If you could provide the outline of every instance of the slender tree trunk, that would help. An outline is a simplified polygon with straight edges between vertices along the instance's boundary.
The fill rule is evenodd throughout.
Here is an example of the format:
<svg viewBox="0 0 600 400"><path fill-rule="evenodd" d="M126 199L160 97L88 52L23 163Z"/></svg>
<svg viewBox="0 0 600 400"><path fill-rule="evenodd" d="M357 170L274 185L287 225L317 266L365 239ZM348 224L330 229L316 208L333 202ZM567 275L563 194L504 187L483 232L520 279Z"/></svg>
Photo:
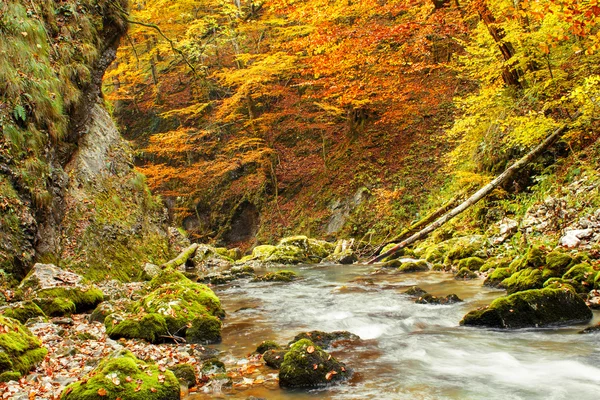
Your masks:
<svg viewBox="0 0 600 400"><path fill-rule="evenodd" d="M490 193L496 188L504 183L523 167L528 164L536 158L559 138L560 138L566 129L566 124L557 129L540 144L530 152L512 165L490 183L483 187L461 204L420 231L400 243L388 251L377 256L366 262L371 264L381 260L391 255L409 245L428 236L432 232L482 199Z"/></svg>

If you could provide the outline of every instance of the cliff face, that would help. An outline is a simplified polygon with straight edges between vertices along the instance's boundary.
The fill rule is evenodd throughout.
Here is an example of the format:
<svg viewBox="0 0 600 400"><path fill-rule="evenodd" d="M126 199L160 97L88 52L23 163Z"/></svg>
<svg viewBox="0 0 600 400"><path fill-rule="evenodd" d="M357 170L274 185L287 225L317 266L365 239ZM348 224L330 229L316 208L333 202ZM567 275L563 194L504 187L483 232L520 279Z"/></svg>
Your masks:
<svg viewBox="0 0 600 400"><path fill-rule="evenodd" d="M143 177L134 171L129 147L121 137L105 107L100 91L102 76L115 57L120 38L126 31L125 12L126 3L93 0L70 2L49 0L33 3L14 0L0 6L0 51L3 55L0 65L0 138L0 270L20 278L37 261L52 262L77 271L95 279L101 279L108 275L126 280L134 276L140 264L147 261L159 262L169 255L164 213L161 204L149 194Z"/></svg>

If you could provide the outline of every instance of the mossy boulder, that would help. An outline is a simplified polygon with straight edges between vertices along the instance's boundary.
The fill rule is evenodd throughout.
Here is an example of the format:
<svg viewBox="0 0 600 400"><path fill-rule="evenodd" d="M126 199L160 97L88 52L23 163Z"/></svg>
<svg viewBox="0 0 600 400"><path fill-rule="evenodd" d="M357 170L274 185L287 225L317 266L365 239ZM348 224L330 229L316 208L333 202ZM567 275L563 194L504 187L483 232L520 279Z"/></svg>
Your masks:
<svg viewBox="0 0 600 400"><path fill-rule="evenodd" d="M140 317L136 318L130 315L124 316L120 314L114 313L107 316L104 322L107 334L110 338L115 339L125 338L128 339L143 339L151 343L157 343L164 342L169 333L165 319L161 314L153 313L144 314Z"/></svg>
<svg viewBox="0 0 600 400"><path fill-rule="evenodd" d="M506 329L515 329L533 327L542 327L586 322L592 318L592 312L581 298L577 295L573 289L566 285L561 287L555 286L542 289L534 289L515 293L505 297L498 298L487 307L469 312L461 321L460 325Z"/></svg>
<svg viewBox="0 0 600 400"><path fill-rule="evenodd" d="M292 245L278 245L273 253L268 257L264 261L277 264L294 264L305 263L310 261L306 252L302 248Z"/></svg>
<svg viewBox="0 0 600 400"><path fill-rule="evenodd" d="M295 343L285 355L283 363L281 365L279 375L279 383L282 388L310 388L324 386L336 382L343 381L349 377L344 364L338 361L308 339L302 339Z"/></svg>
<svg viewBox="0 0 600 400"><path fill-rule="evenodd" d="M5 317L12 318L17 320L22 323L26 323L28 319L32 318L41 317L46 318L46 315L38 305L31 301L22 301L24 302L13 303L8 306L0 311L1 314Z"/></svg>
<svg viewBox="0 0 600 400"><path fill-rule="evenodd" d="M61 307L66 304L54 304L45 300L63 299L74 304L75 308L75 312L79 313L94 309L98 304L104 300L104 296L101 290L79 275L59 268L52 264L38 264L34 265L31 271L23 280L19 286L18 291L28 296L32 292L34 300L47 315L51 315L52 313L47 312L40 303L45 304L52 308L54 313L58 313L62 309L66 311L64 315L70 313L70 307Z"/></svg>
<svg viewBox="0 0 600 400"><path fill-rule="evenodd" d="M497 268L491 273L487 277L484 282L485 287L486 286L499 288L502 287L502 282L513 274L514 270L509 267L504 268Z"/></svg>
<svg viewBox="0 0 600 400"><path fill-rule="evenodd" d="M66 387L61 395L60 400L114 400L118 399L137 400L180 400L180 384L174 373L168 370L161 371L158 366L146 363L138 359L131 353L127 351L122 351L101 361L97 368L81 380Z"/></svg>
<svg viewBox="0 0 600 400"><path fill-rule="evenodd" d="M470 270L466 267L462 267L455 275L455 279L460 280L468 280L477 279L478 275L474 272Z"/></svg>
<svg viewBox="0 0 600 400"><path fill-rule="evenodd" d="M324 331L311 331L309 332L303 332L296 335L292 341L290 341L289 345L292 345L302 339L307 339L311 341L316 345L323 348L326 348L331 346L335 343L343 341L355 341L360 340L360 337L350 332L346 331L322 332Z"/></svg>
<svg viewBox="0 0 600 400"><path fill-rule="evenodd" d="M518 271L529 268L538 268L544 266L546 262L546 257L544 251L538 247L534 246L529 249L525 255L515 258L511 263L509 267L514 271Z"/></svg>
<svg viewBox="0 0 600 400"><path fill-rule="evenodd" d="M201 368L202 375L213 375L227 372L226 371L226 368L223 362L216 358L210 358L204 362Z"/></svg>
<svg viewBox="0 0 600 400"><path fill-rule="evenodd" d="M447 253L451 247L449 243L444 242L436 245L432 245L428 247L422 255L426 261L433 263L443 263Z"/></svg>
<svg viewBox="0 0 600 400"><path fill-rule="evenodd" d="M403 265L402 261L401 261L397 259L391 259L393 260L385 261L381 266L381 268L391 269L395 269L399 268Z"/></svg>
<svg viewBox="0 0 600 400"><path fill-rule="evenodd" d="M265 261L270 255L274 253L276 249L276 246L270 245L261 245L254 247L252 251L252 258L253 258Z"/></svg>
<svg viewBox="0 0 600 400"><path fill-rule="evenodd" d="M446 255L446 263L451 263L456 260L467 258L473 256L481 255L482 249L484 244L484 240L483 236L475 235L473 236L467 236L449 240L450 247Z"/></svg>
<svg viewBox="0 0 600 400"><path fill-rule="evenodd" d="M545 264L545 268L553 272L557 276L562 276L567 270L573 259L569 254L556 250L554 250L546 255Z"/></svg>
<svg viewBox="0 0 600 400"><path fill-rule="evenodd" d="M212 343L220 341L221 322L219 318L225 317L219 300L212 290L206 286L191 281L181 274L173 270L160 275L151 282L152 288L162 283L160 287L156 288L131 306L129 312L124 313L118 317L114 315L106 318L105 323L108 334L114 338L122 337L131 338L138 337L152 342L159 341L161 336L168 335L163 330L162 319L166 323L166 331L186 338L189 343ZM143 332L143 326L139 322L145 316L154 329L152 332ZM120 324L125 324L123 328L118 328ZM171 277L174 281L166 278Z"/></svg>
<svg viewBox="0 0 600 400"><path fill-rule="evenodd" d="M572 280L583 286L587 291L591 290L594 286L595 279L598 273L590 264L585 262L574 265L563 275L562 279Z"/></svg>
<svg viewBox="0 0 600 400"><path fill-rule="evenodd" d="M282 364L284 360L284 357L287 351L285 350L281 350L271 349L266 351L263 355L263 359L266 365L272 368L276 369L280 369Z"/></svg>
<svg viewBox="0 0 600 400"><path fill-rule="evenodd" d="M424 260L417 260L415 261L410 261L402 263L402 264L399 268L398 266L398 271L402 273L418 272L422 272L430 270L429 269L428 263Z"/></svg>
<svg viewBox="0 0 600 400"><path fill-rule="evenodd" d="M183 364L178 364L169 368L169 369L175 376L178 380L181 386L184 386L190 388L196 385L196 375L194 367L190 364L182 363Z"/></svg>
<svg viewBox="0 0 600 400"><path fill-rule="evenodd" d="M281 349L281 346L275 342L270 340L266 340L268 341L263 341L257 348L255 352L255 353L260 354L264 354L266 351L271 350L277 350Z"/></svg>
<svg viewBox="0 0 600 400"><path fill-rule="evenodd" d="M338 250L336 249L334 253L331 254L322 261L327 262L338 264L347 265L352 264L358 261L358 257L353 250L348 248L349 249Z"/></svg>
<svg viewBox="0 0 600 400"><path fill-rule="evenodd" d="M510 264L512 259L508 258L493 258L486 260L486 261L479 269L480 272L484 273L490 270L494 270L500 268L507 268Z"/></svg>
<svg viewBox="0 0 600 400"><path fill-rule="evenodd" d="M32 301L41 308L46 315L50 317L58 317L63 316L70 315L76 312L76 307L75 303L70 300L60 297L55 298L36 298Z"/></svg>
<svg viewBox="0 0 600 400"><path fill-rule="evenodd" d="M501 286L506 289L508 294L531 289L537 289L542 288L545 281L542 271L536 268L529 268L518 271L509 277L503 280L500 285Z"/></svg>
<svg viewBox="0 0 600 400"><path fill-rule="evenodd" d="M282 270L274 272L268 273L264 275L255 277L252 281L276 282L290 282L294 280L298 277L296 273L292 271L288 270Z"/></svg>
<svg viewBox="0 0 600 400"><path fill-rule="evenodd" d="M467 268L471 271L479 271L481 267L485 264L485 262L482 258L476 257L467 257L469 258L462 259L458 262L457 267L459 270L463 268Z"/></svg>
<svg viewBox="0 0 600 400"><path fill-rule="evenodd" d="M46 357L47 353L47 349L42 346L40 340L31 334L30 331L17 320L0 315L0 374L5 374L3 380L13 379L18 374L22 376L26 375L32 368Z"/></svg>
<svg viewBox="0 0 600 400"><path fill-rule="evenodd" d="M152 279L149 286L151 290L155 290L164 285L169 284L173 284L179 282L187 283L191 280L185 276L182 272L172 269L166 269Z"/></svg>

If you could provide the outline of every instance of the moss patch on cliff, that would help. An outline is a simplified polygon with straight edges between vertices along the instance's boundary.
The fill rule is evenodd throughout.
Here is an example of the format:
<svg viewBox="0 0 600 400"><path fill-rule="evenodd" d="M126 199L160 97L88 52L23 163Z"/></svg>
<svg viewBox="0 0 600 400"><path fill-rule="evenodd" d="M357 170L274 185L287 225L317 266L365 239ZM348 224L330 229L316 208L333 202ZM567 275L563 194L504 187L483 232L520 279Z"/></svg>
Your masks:
<svg viewBox="0 0 600 400"><path fill-rule="evenodd" d="M36 364L44 359L48 351L41 346L41 342L29 332L29 330L16 320L9 318L0 315L0 373L10 373L24 375L28 373Z"/></svg>

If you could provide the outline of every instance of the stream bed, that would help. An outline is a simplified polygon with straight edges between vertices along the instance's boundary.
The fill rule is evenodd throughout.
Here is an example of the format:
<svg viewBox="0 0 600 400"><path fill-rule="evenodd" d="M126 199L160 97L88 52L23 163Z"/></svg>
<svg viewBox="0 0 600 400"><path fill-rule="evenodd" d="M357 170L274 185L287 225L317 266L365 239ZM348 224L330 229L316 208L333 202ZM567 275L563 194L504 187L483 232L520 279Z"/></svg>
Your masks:
<svg viewBox="0 0 600 400"><path fill-rule="evenodd" d="M481 280L456 281L451 274L436 272L401 274L371 274L375 267L356 265L312 265L293 267L301 278L291 283L274 283L239 281L215 290L227 313L223 329L223 341L218 347L227 365L245 365L249 356L263 340L273 340L286 345L297 333L314 330L328 331L347 330L361 337L361 342L334 349L330 352L354 371L352 379L345 384L309 391L286 391L279 389L275 379L277 371L264 367L261 377L273 382L269 385L248 385L219 392L190 394L189 399L228 398L305 399L517 399L596 399L600 390L600 338L596 335L581 335L576 333L584 326L532 330L502 331L460 327L459 322L468 311L488 303L505 292L484 287ZM402 293L414 284L437 296L456 293L465 302L451 305L421 305ZM600 320L596 313L592 324Z"/></svg>

